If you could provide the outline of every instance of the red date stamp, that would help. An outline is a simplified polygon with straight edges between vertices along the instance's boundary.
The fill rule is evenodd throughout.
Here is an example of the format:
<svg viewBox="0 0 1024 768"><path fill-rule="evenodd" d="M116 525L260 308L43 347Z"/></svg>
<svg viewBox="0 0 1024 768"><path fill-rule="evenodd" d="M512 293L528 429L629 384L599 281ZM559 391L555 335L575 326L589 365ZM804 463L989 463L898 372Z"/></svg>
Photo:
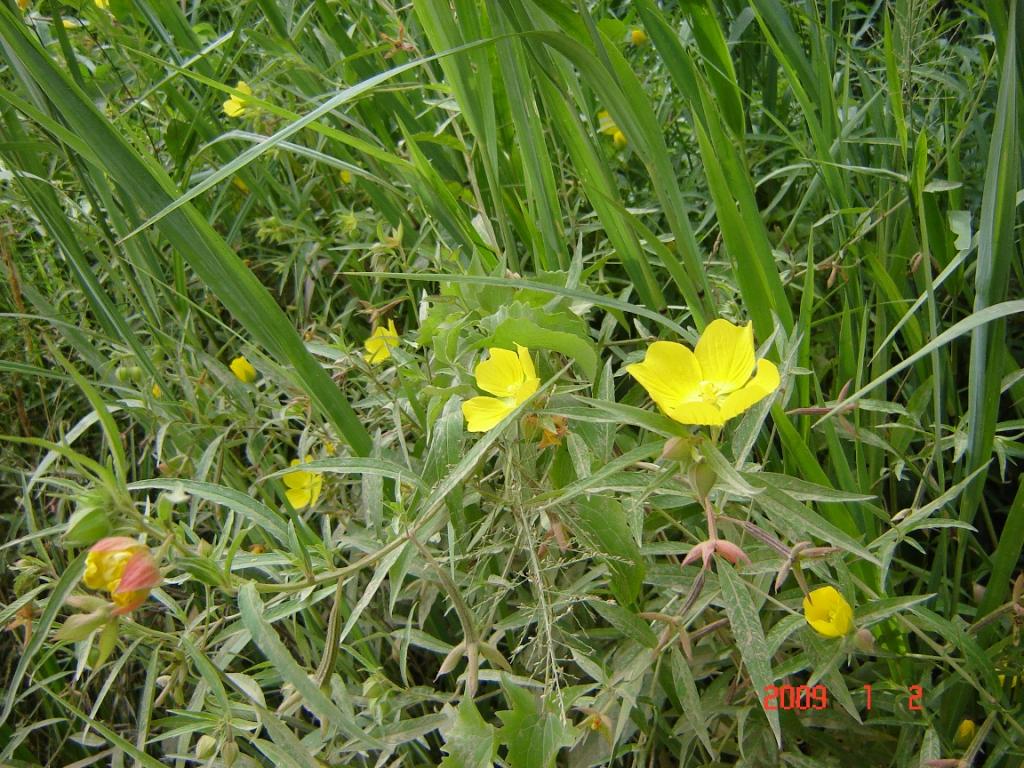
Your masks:
<svg viewBox="0 0 1024 768"><path fill-rule="evenodd" d="M770 685L765 687L764 709L774 711L792 711L803 712L811 710L823 710L829 708L829 693L827 687L819 684L814 686L800 685ZM922 711L923 690L921 685L912 685L907 688L908 694L905 704L907 711ZM865 698L865 709L869 712L872 708L872 685L864 685L863 690Z"/></svg>

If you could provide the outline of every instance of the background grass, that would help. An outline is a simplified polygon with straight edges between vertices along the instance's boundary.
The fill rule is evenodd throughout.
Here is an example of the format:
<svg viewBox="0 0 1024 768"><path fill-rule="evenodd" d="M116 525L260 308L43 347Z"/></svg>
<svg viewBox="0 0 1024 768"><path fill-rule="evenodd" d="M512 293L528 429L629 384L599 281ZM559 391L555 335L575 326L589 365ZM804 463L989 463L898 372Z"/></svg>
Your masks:
<svg viewBox="0 0 1024 768"><path fill-rule="evenodd" d="M921 765L943 758L980 766L1016 766L1023 760L1020 556L1024 545L1021 176L1024 3L650 2L415 1L406 6L345 2L34 2L0 10L0 137L3 413L3 688L0 763L16 765L492 765L848 765ZM781 392L729 425L708 455L724 537L745 547L752 563L700 573L678 561L705 534L703 510L678 463L658 457L679 426L658 415L624 371L655 337L691 343L714 317L753 322L757 341L784 374ZM121 627L113 654L100 662L97 636L73 644L52 633L72 612L85 544L67 536L73 513L98 508L110 531L146 537L163 555L165 585ZM459 403L477 393L471 373L484 348L530 346L545 389L499 431L466 434ZM812 586L836 584L872 640L825 641L805 625L797 581L775 579L800 541L835 549L794 565ZM325 490L313 508L295 511L284 500L281 471L310 454ZM803 713L766 709L764 685L827 684L829 708ZM367 364L361 342L392 319L403 341L384 365ZM255 92L244 117L228 118L220 107L240 79ZM261 374L248 386L227 368L242 353ZM624 145L601 130L600 111L624 134ZM965 717L979 728L957 741Z"/></svg>

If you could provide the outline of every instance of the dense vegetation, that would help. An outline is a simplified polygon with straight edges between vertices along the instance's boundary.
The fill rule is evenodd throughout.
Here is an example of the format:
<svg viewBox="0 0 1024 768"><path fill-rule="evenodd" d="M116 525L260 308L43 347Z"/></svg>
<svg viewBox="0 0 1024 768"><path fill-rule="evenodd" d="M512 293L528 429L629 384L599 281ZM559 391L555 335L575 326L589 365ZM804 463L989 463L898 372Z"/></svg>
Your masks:
<svg viewBox="0 0 1024 768"><path fill-rule="evenodd" d="M1024 2L704 0L575 3L567 0L415 0L407 6L330 0L3 0L0 9L0 255L7 280L0 323L2 513L0 765L55 766L544 766L1019 766L1024 758L1024 574L1024 366L1021 149L1024 138Z"/></svg>

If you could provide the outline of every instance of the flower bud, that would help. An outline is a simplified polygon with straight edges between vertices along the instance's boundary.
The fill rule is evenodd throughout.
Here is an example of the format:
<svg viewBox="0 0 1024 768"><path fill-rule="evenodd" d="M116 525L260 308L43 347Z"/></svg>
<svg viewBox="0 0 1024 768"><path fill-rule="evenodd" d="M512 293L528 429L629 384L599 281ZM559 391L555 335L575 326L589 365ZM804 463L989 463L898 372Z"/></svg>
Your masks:
<svg viewBox="0 0 1024 768"><path fill-rule="evenodd" d="M873 634L866 628L859 628L855 634L854 639L855 645L857 649L865 653L871 654L875 653L875 642Z"/></svg>
<svg viewBox="0 0 1024 768"><path fill-rule="evenodd" d="M195 751L196 758L200 760L205 760L213 756L217 741L216 738L205 733L198 739Z"/></svg>
<svg viewBox="0 0 1024 768"><path fill-rule="evenodd" d="M974 739L977 732L977 725L972 719L963 719L958 727L954 739L954 745L962 749L968 747Z"/></svg>

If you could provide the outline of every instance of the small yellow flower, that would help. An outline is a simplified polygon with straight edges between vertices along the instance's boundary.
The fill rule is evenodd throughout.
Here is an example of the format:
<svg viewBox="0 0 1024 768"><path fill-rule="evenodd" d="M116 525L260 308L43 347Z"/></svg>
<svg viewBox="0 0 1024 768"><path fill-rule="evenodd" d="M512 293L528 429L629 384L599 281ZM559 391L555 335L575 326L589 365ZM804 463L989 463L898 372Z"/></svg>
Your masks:
<svg viewBox="0 0 1024 768"><path fill-rule="evenodd" d="M109 10L110 0L94 0L96 7L102 10Z"/></svg>
<svg viewBox="0 0 1024 768"><path fill-rule="evenodd" d="M528 349L517 344L515 352L499 348L489 348L489 358L479 363L474 371L477 386L496 397L475 396L462 404L462 412L467 421L467 429L471 432L485 432L493 428L513 410L537 391L540 381L537 375Z"/></svg>
<svg viewBox="0 0 1024 768"><path fill-rule="evenodd" d="M335 443L331 441L325 441L324 446L324 451L327 456L332 456L336 455L337 448Z"/></svg>
<svg viewBox="0 0 1024 768"><path fill-rule="evenodd" d="M290 504L296 509L301 509L315 504L321 493L323 481L322 473L302 470L283 475L283 481L286 487L286 496ZM298 466L301 462L297 459L293 459L290 466ZM307 455L303 463L308 463L312 461L312 457Z"/></svg>
<svg viewBox="0 0 1024 768"><path fill-rule="evenodd" d="M229 117L242 117L250 110L246 103L247 100L242 96L233 95L223 102L223 111ZM252 90L246 82L239 80L236 84L235 89L246 95L252 95Z"/></svg>
<svg viewBox="0 0 1024 768"><path fill-rule="evenodd" d="M803 607L805 618L812 628L825 637L836 638L847 635L854 628L852 608L835 588L831 586L825 586L811 592L803 599Z"/></svg>
<svg viewBox="0 0 1024 768"><path fill-rule="evenodd" d="M128 537L108 537L97 542L88 552L83 580L87 588L109 592L115 606L114 615L123 615L138 607L146 600L151 589L159 584L161 580L158 568L147 547L143 544Z"/></svg>
<svg viewBox="0 0 1024 768"><path fill-rule="evenodd" d="M30 4L31 0L17 0L17 4L20 10L23 11L27 10Z"/></svg>
<svg viewBox="0 0 1024 768"><path fill-rule="evenodd" d="M708 325L693 351L679 343L659 341L649 347L642 363L629 365L626 370L641 384L660 408L672 419L682 424L719 426L748 409L778 388L780 381L778 370L772 362L762 359L755 362L752 325L738 326L718 318Z"/></svg>
<svg viewBox="0 0 1024 768"><path fill-rule="evenodd" d="M246 384L250 384L256 381L258 375L256 370L244 356L238 356L231 361L230 365L230 369L237 379Z"/></svg>
<svg viewBox="0 0 1024 768"><path fill-rule="evenodd" d="M962 748L968 747L974 739L977 732L977 725L972 719L964 719L958 726L954 739L955 746Z"/></svg>
<svg viewBox="0 0 1024 768"><path fill-rule="evenodd" d="M151 388L151 393L154 398L160 398L162 395L162 390L158 384L154 383Z"/></svg>
<svg viewBox="0 0 1024 768"><path fill-rule="evenodd" d="M251 191L245 181L238 177L233 178L233 185L238 189L244 194L247 194Z"/></svg>
<svg viewBox="0 0 1024 768"><path fill-rule="evenodd" d="M388 320L387 327L377 326L364 344L366 351L363 358L370 364L382 363L391 357L391 349L398 347L401 340L393 320Z"/></svg>
<svg viewBox="0 0 1024 768"><path fill-rule="evenodd" d="M339 175L340 179L343 184L347 184L351 183L353 177L351 172L346 169L341 170Z"/></svg>
<svg viewBox="0 0 1024 768"><path fill-rule="evenodd" d="M646 44L648 41L648 36L644 30L637 28L630 31L630 41L633 45L638 46Z"/></svg>

